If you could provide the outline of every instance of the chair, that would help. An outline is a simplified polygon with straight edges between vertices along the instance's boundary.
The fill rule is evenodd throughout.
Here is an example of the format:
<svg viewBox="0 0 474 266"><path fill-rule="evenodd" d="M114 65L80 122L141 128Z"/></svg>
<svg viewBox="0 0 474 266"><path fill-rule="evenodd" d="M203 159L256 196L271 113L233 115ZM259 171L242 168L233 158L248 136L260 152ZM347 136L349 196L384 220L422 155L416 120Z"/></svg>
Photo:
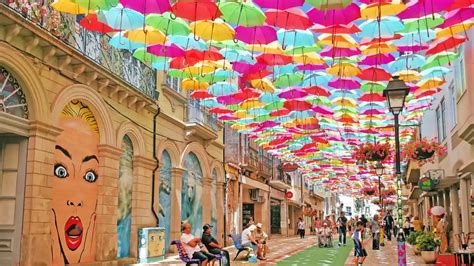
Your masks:
<svg viewBox="0 0 474 266"><path fill-rule="evenodd" d="M247 251L246 257L247 255L247 258L252 250L251 249L247 247L243 247L241 243L241 235L239 234L229 234L228 237L232 238L233 244L234 246L238 251L234 259L233 258L234 262L242 251Z"/></svg>
<svg viewBox="0 0 474 266"><path fill-rule="evenodd" d="M181 261L186 263L186 266L192 265L193 264L197 264L198 266L202 265L201 264L200 260L196 259L193 259L189 258L180 240L173 240L171 243L171 245L176 245L178 251L179 257ZM218 254L213 254L219 262L219 266L220 265L222 256Z"/></svg>

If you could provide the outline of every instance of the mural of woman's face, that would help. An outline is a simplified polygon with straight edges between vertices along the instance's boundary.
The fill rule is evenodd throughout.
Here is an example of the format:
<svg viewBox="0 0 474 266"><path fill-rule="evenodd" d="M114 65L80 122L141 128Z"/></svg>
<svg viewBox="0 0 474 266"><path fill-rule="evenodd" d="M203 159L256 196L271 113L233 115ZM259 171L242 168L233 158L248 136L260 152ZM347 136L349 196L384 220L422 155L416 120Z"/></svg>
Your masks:
<svg viewBox="0 0 474 266"><path fill-rule="evenodd" d="M55 150L55 157L52 188L52 207L54 220L52 226L53 238L59 243L53 243L53 249L59 245L62 262L54 261L55 264L74 263L83 262L94 259L95 244L93 245L96 206L97 202L98 184L99 157L98 152L99 136L91 128L83 118L77 118L66 117L61 119L60 127L64 130L57 139Z"/></svg>

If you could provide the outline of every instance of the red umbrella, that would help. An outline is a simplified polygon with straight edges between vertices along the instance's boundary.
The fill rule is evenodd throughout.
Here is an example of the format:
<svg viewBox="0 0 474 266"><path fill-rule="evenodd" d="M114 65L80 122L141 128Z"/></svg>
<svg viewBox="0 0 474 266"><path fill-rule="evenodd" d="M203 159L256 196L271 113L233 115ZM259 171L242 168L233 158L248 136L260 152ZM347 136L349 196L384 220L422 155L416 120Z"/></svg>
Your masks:
<svg viewBox="0 0 474 266"><path fill-rule="evenodd" d="M457 24L463 23L465 21L474 17L474 8L470 7L469 8L465 7L467 8L461 8L451 11L446 14L445 13L444 19L445 19L443 24L439 25L439 28L446 28L454 25Z"/></svg>
<svg viewBox="0 0 474 266"><path fill-rule="evenodd" d="M118 32L119 30L114 29L109 26L106 24L99 21L97 15L93 13L91 13L81 19L80 24L81 26L90 31L98 32L101 33L105 33Z"/></svg>
<svg viewBox="0 0 474 266"><path fill-rule="evenodd" d="M244 88L238 92L230 95L233 97L239 99L244 100L252 98L256 98L260 96L261 94L261 93L253 89L249 88Z"/></svg>
<svg viewBox="0 0 474 266"><path fill-rule="evenodd" d="M385 70L381 68L375 67L368 67L370 68L363 69L361 73L358 76L359 79L376 82L377 81L387 81L391 79L391 74L390 74Z"/></svg>
<svg viewBox="0 0 474 266"><path fill-rule="evenodd" d="M186 58L186 62L190 65L193 65L201 61L208 60L213 61L217 61L223 59L224 59L223 55L219 53L217 49L213 47L212 47L208 50L202 51L193 49L191 50L185 51L185 53L184 57Z"/></svg>
<svg viewBox="0 0 474 266"><path fill-rule="evenodd" d="M379 93L364 93L358 100L358 101L365 102L382 102L386 101L386 98L384 97Z"/></svg>
<svg viewBox="0 0 474 266"><path fill-rule="evenodd" d="M361 17L360 8L356 3L352 3L344 8L335 10L319 10L315 8L309 9L308 15L312 22L316 24L320 24L324 26L329 26L339 24L348 24L360 18Z"/></svg>
<svg viewBox="0 0 474 266"><path fill-rule="evenodd" d="M250 80L258 79L262 79L267 76L273 73L267 70L263 69L262 70L258 70L260 71L246 73L246 74L242 76L242 78L249 81Z"/></svg>
<svg viewBox="0 0 474 266"><path fill-rule="evenodd" d="M221 114L230 114L235 112L232 110L230 110L222 106L216 106L218 107L214 107L208 110L210 113Z"/></svg>
<svg viewBox="0 0 474 266"><path fill-rule="evenodd" d="M325 26L318 24L314 25L311 29L313 31L318 33L337 34L353 34L361 32L360 28L354 24L352 23L348 23L350 24L339 24L327 26Z"/></svg>
<svg viewBox="0 0 474 266"><path fill-rule="evenodd" d="M260 6L262 8L285 9L301 6L304 4L304 0L253 0L253 2Z"/></svg>
<svg viewBox="0 0 474 266"><path fill-rule="evenodd" d="M466 39L466 37L464 36L454 35L456 36L446 36L436 40L430 44L427 50L426 51L426 55L429 55L438 53L447 50L451 49L463 43Z"/></svg>
<svg viewBox="0 0 474 266"><path fill-rule="evenodd" d="M278 110L272 111L269 115L273 117L280 116L284 116L288 115L291 111L287 109L280 109Z"/></svg>
<svg viewBox="0 0 474 266"><path fill-rule="evenodd" d="M448 10L448 11L460 8L467 7L473 4L474 4L474 2L471 0L468 1L464 0L454 0L452 4L448 7L445 9Z"/></svg>
<svg viewBox="0 0 474 266"><path fill-rule="evenodd" d="M293 100L288 100L284 102L284 106L283 107L292 111L304 111L309 109L313 106L310 103L305 100L301 99L291 99Z"/></svg>
<svg viewBox="0 0 474 266"><path fill-rule="evenodd" d="M380 37L376 37L369 39L365 38L360 41L360 45L362 46L365 45L369 45L369 44L385 42L390 41L397 40L403 37L401 34L397 33L392 36L387 36L379 38Z"/></svg>
<svg viewBox="0 0 474 266"><path fill-rule="evenodd" d="M265 12L266 18L266 23L270 25L289 30L294 29L299 29L303 30L307 29L312 26L312 24L307 15L301 9L297 8L291 8L283 10L271 9Z"/></svg>
<svg viewBox="0 0 474 266"><path fill-rule="evenodd" d="M256 59L258 64L275 65L286 65L291 63L292 61L292 57L287 55L275 54L263 53L256 57Z"/></svg>
<svg viewBox="0 0 474 266"><path fill-rule="evenodd" d="M171 8L172 13L179 17L193 21L202 20L213 20L221 16L222 14L219 9L215 2L211 0L177 0L175 4Z"/></svg>
<svg viewBox="0 0 474 266"><path fill-rule="evenodd" d="M319 86L313 86L309 87L303 88L303 90L310 94L315 95L327 97L331 95L331 94L326 88Z"/></svg>
<svg viewBox="0 0 474 266"><path fill-rule="evenodd" d="M203 99L212 98L215 96L213 95L208 93L207 90L195 90L190 94L190 98L191 97L195 99Z"/></svg>

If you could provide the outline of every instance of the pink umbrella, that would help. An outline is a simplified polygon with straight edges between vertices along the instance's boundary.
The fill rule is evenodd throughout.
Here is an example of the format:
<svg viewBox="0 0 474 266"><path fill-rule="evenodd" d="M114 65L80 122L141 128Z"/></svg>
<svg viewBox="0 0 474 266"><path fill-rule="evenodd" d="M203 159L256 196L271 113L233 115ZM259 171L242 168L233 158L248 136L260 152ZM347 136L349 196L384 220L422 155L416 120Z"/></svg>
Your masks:
<svg viewBox="0 0 474 266"><path fill-rule="evenodd" d="M249 73L253 73L258 72L266 68L266 65L262 64L249 64L241 62L234 62L233 65L233 70L243 74Z"/></svg>
<svg viewBox="0 0 474 266"><path fill-rule="evenodd" d="M443 24L439 25L439 28L445 28L449 27L453 25L462 23L465 21L474 17L474 8L470 7L464 7L466 8L461 8L453 10L447 13L444 17L445 19Z"/></svg>
<svg viewBox="0 0 474 266"><path fill-rule="evenodd" d="M264 25L265 26L259 26L249 27L239 26L235 28L236 34L236 39L237 39L249 44L268 44L276 40L277 40L277 36L276 31L273 27Z"/></svg>
<svg viewBox="0 0 474 266"><path fill-rule="evenodd" d="M307 70L312 71L321 70L325 70L327 67L327 65L320 65L310 64L307 64L303 65L298 65L297 68L299 70L303 70L301 71Z"/></svg>
<svg viewBox="0 0 474 266"><path fill-rule="evenodd" d="M184 56L185 52L185 51L176 45L174 44L168 44L170 43L163 45L160 44L154 45L147 47L147 52L157 56L172 57L172 58L182 56Z"/></svg>
<svg viewBox="0 0 474 266"><path fill-rule="evenodd" d="M428 48L428 44L424 44L420 45L416 44L418 45L408 46L398 46L399 53L400 52L417 52L425 50Z"/></svg>
<svg viewBox="0 0 474 266"><path fill-rule="evenodd" d="M329 82L328 85L334 88L339 89L347 89L351 90L352 89L356 89L360 88L360 84L358 81L351 79L342 78L338 78Z"/></svg>
<svg viewBox="0 0 474 266"><path fill-rule="evenodd" d="M304 4L304 0L253 0L253 2L260 6L262 8L282 9L286 9L301 6Z"/></svg>
<svg viewBox="0 0 474 266"><path fill-rule="evenodd" d="M417 18L422 17L443 11L451 5L453 4L453 0L415 0L410 2L406 5L407 9L398 14L397 16L402 19Z"/></svg>
<svg viewBox="0 0 474 266"><path fill-rule="evenodd" d="M232 115L230 115L224 114L226 115L221 115L217 118L220 120L227 121L237 120L240 119Z"/></svg>
<svg viewBox="0 0 474 266"><path fill-rule="evenodd" d="M330 57L349 57L353 56L358 55L360 54L360 50L357 48L341 48L329 46L328 46L321 50L320 54L321 56Z"/></svg>
<svg viewBox="0 0 474 266"><path fill-rule="evenodd" d="M376 81L387 81L391 79L392 75L382 68L374 67L369 67L367 68L362 70L362 72L357 77L363 80Z"/></svg>
<svg viewBox="0 0 474 266"><path fill-rule="evenodd" d="M123 7L132 9L137 11L143 14L159 13L160 14L168 11L171 10L171 6L169 2L169 0L120 0L120 2L123 6Z"/></svg>
<svg viewBox="0 0 474 266"><path fill-rule="evenodd" d="M221 104L230 105L238 104L242 103L245 99L243 99L237 98L232 95L228 95L224 96L220 96L216 98L217 102Z"/></svg>
<svg viewBox="0 0 474 266"><path fill-rule="evenodd" d="M359 62L359 65L369 65L373 66L374 65L378 65L387 64L395 60L394 56L393 56L390 54L374 54L376 55L371 55L365 56L361 62Z"/></svg>
<svg viewBox="0 0 474 266"><path fill-rule="evenodd" d="M356 3L351 3L351 4L342 9L326 10L320 10L313 8L308 12L308 16L314 23L326 26L329 26L339 24L348 24L360 18L361 14L360 12L360 8Z"/></svg>
<svg viewBox="0 0 474 266"><path fill-rule="evenodd" d="M333 115L334 113L333 111L328 108L330 107L316 106L312 108L313 111L320 114L327 115Z"/></svg>
<svg viewBox="0 0 474 266"><path fill-rule="evenodd" d="M374 115L385 114L385 111L378 109L369 109L365 110L360 114L365 115Z"/></svg>
<svg viewBox="0 0 474 266"><path fill-rule="evenodd" d="M278 95L279 98L289 99L293 99L300 98L304 97L308 95L308 93L302 89L297 87L291 87L281 91Z"/></svg>
<svg viewBox="0 0 474 266"><path fill-rule="evenodd" d="M312 26L312 24L305 12L298 8L291 8L283 10L274 9L270 9L265 12L266 18L266 24L289 30L295 29L299 29L304 30Z"/></svg>
<svg viewBox="0 0 474 266"><path fill-rule="evenodd" d="M352 23L350 23L346 25L342 24L338 24L329 26L325 26L317 24L312 27L311 30L318 33L339 34L352 34L356 33L361 32L360 28Z"/></svg>

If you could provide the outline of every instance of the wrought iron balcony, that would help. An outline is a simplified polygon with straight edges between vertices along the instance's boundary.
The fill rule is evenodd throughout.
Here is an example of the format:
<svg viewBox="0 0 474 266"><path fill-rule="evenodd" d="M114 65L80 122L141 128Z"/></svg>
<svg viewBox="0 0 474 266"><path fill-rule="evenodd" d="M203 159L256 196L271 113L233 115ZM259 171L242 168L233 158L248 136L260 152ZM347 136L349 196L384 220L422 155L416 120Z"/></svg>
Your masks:
<svg viewBox="0 0 474 266"><path fill-rule="evenodd" d="M190 123L196 123L204 126L209 128L213 131L216 132L220 129L217 117L213 114L209 113L206 108L200 105L199 101L191 98L188 99L188 100L186 121Z"/></svg>

